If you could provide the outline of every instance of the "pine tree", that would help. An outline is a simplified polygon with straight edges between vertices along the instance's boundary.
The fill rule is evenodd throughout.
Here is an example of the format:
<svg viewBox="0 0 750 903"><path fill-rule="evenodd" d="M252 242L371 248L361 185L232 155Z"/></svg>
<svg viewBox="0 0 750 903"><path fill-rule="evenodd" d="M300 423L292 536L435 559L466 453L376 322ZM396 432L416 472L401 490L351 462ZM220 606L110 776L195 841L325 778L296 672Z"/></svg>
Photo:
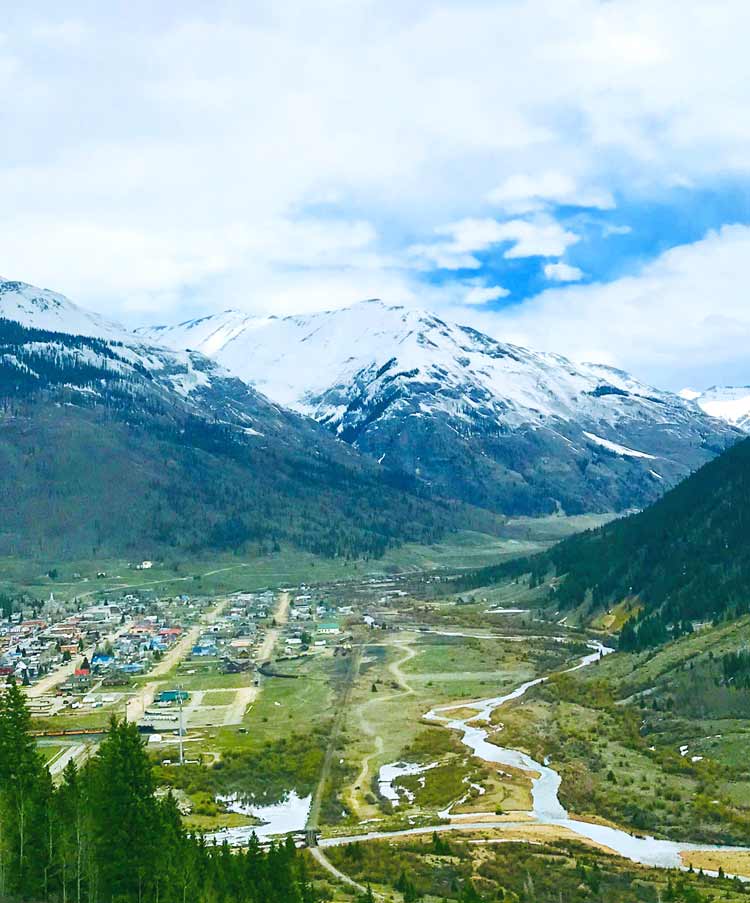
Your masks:
<svg viewBox="0 0 750 903"><path fill-rule="evenodd" d="M84 783L74 762L70 761L63 772L63 780L55 795L54 802L54 818L59 834L56 853L57 873L62 902L82 903L88 858L89 838L84 795Z"/></svg>
<svg viewBox="0 0 750 903"><path fill-rule="evenodd" d="M158 850L157 832L159 821L151 768L136 725L113 719L107 737L102 743L92 768L91 781L91 813L94 851L98 873L98 888L105 899L121 897L142 901L154 874Z"/></svg>
<svg viewBox="0 0 750 903"><path fill-rule="evenodd" d="M0 698L0 896L8 892L31 896L43 893L49 866L47 821L49 799L51 788L48 776L30 733L30 718L24 695L16 683L12 682Z"/></svg>

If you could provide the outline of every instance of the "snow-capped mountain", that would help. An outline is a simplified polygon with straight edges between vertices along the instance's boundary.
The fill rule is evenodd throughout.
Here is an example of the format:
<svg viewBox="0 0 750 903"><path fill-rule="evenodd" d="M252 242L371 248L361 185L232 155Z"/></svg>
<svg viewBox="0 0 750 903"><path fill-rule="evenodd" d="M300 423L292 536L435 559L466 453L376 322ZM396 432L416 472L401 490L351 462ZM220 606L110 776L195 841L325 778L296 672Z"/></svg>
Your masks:
<svg viewBox="0 0 750 903"><path fill-rule="evenodd" d="M170 349L132 333L52 292L7 279L0 282L0 496L5 502L0 530L0 554L91 555L105 550L118 556L128 550L238 548L249 542L277 544L280 538L325 554L378 554L395 541L431 541L457 525L481 527L489 522L487 513L431 501L418 482L386 471L310 419L274 403L201 352Z"/></svg>
<svg viewBox="0 0 750 903"><path fill-rule="evenodd" d="M220 420L250 435L259 434L260 427L284 434L288 414L240 380L228 373L215 361L198 352L170 349L135 335L124 327L74 303L61 294L19 281L0 281L0 322L6 321L5 329L0 328L0 348L10 336L14 349L5 347L1 362L6 372L15 369L28 385L49 379L49 372L35 371L34 358L44 364L54 357L60 377L69 369L71 379L63 385L69 395L85 396L89 401L109 395L118 381L120 390L127 382L127 391L145 405L158 405ZM9 336L10 324L17 324L28 332ZM100 372L106 385L99 385L90 375ZM73 379L76 372L84 373L84 380Z"/></svg>
<svg viewBox="0 0 750 903"><path fill-rule="evenodd" d="M80 307L62 295L48 289L41 289L27 283L0 278L0 317L32 328L74 335L85 335L110 341L134 344L133 335L124 328L92 311Z"/></svg>
<svg viewBox="0 0 750 903"><path fill-rule="evenodd" d="M708 416L692 402L643 384L622 371L595 364L576 364L557 354L535 352L498 341L471 328L447 322L430 313L368 301L346 309L304 316L256 318L233 310L176 325L140 331L143 336L178 349L192 348L203 352L276 401L314 418L345 440L390 466L413 472L448 494L507 513L540 513L546 511L620 510L646 503L735 440L739 432Z"/></svg>
<svg viewBox="0 0 750 903"><path fill-rule="evenodd" d="M680 392L680 396L696 403L709 415L722 420L745 431L750 432L750 386L740 387L727 387L715 386L703 391L685 389Z"/></svg>

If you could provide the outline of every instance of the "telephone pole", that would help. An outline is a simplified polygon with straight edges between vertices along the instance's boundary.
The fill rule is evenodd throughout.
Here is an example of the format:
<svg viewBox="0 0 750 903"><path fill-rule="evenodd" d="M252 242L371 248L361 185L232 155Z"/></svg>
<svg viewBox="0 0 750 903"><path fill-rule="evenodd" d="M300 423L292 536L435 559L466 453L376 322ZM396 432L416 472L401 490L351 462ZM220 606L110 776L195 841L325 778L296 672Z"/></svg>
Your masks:
<svg viewBox="0 0 750 903"><path fill-rule="evenodd" d="M183 707L183 690L181 686L178 686L179 725L178 731L179 737L179 762L180 766L184 765L184 751L183 738L184 730Z"/></svg>

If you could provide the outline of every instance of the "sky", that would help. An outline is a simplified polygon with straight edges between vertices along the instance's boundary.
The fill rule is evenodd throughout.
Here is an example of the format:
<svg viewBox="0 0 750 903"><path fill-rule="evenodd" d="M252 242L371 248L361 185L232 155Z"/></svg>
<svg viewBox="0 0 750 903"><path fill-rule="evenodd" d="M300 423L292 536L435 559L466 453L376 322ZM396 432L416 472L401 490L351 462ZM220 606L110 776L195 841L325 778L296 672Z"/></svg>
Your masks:
<svg viewBox="0 0 750 903"><path fill-rule="evenodd" d="M485 330L499 339L618 366L667 389L750 383L750 298L746 287L750 256L750 6L746 0L482 0L203 2L37 3L4 5L0 29L0 274L55 290L129 325L177 321L230 308L280 315L343 307L367 297L424 308Z"/></svg>

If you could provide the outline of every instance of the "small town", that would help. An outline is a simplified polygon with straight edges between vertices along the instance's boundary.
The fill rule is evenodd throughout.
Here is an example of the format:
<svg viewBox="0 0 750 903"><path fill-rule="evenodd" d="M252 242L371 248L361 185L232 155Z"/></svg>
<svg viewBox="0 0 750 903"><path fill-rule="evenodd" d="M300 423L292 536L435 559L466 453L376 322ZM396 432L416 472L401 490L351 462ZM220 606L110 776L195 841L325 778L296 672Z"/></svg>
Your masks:
<svg viewBox="0 0 750 903"><path fill-rule="evenodd" d="M234 593L223 596L162 595L151 590L99 591L85 605L78 597L62 602L51 592L47 600L0 616L0 689L12 681L23 688L32 720L32 731L56 781L70 761L80 765L93 755L113 716L136 724L155 760L178 765L195 743L210 746L211 729L232 727L244 733L243 722L265 679L284 676L291 666L320 655L347 656L351 650L353 625L369 630L387 627L387 607L407 594L396 581L365 581L361 585L314 587ZM145 560L137 569L149 569L153 563Z"/></svg>

